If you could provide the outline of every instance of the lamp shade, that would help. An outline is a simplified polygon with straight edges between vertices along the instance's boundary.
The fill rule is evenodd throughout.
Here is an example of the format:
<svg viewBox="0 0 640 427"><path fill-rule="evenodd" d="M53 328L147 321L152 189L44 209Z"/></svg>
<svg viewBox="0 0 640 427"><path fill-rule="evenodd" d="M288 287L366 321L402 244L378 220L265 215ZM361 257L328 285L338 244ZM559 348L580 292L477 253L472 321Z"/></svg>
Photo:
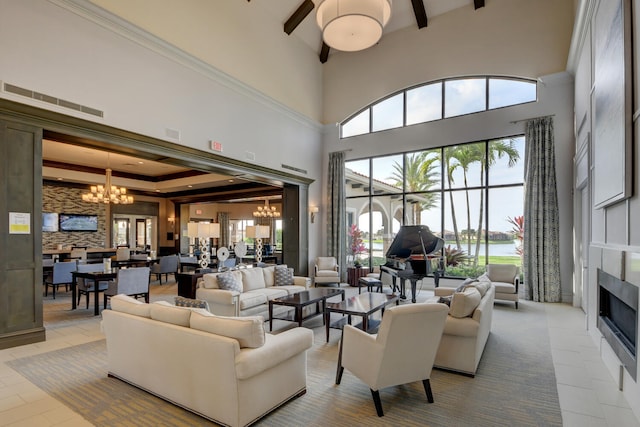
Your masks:
<svg viewBox="0 0 640 427"><path fill-rule="evenodd" d="M270 237L270 226L259 225L255 227L255 237L258 238L266 238Z"/></svg>
<svg viewBox="0 0 640 427"><path fill-rule="evenodd" d="M189 222L187 225L187 236L190 237L198 237L198 223L194 222Z"/></svg>
<svg viewBox="0 0 640 427"><path fill-rule="evenodd" d="M247 238L256 238L256 226L246 226L245 230Z"/></svg>
<svg viewBox="0 0 640 427"><path fill-rule="evenodd" d="M325 0L318 6L316 18L318 25L322 31L324 42L332 48L343 51L359 51L372 46L380 40L383 30L391 15L392 0Z"/></svg>
<svg viewBox="0 0 640 427"><path fill-rule="evenodd" d="M202 238L220 238L220 223L205 223L199 222L201 223L197 223L197 237Z"/></svg>

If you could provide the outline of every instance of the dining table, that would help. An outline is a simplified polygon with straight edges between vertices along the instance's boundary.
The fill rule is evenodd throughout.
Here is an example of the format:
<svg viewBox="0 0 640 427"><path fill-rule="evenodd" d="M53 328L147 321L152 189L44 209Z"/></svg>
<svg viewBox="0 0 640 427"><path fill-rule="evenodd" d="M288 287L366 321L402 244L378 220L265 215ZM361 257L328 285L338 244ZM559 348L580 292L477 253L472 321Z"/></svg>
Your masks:
<svg viewBox="0 0 640 427"><path fill-rule="evenodd" d="M94 286L91 292L95 292L94 301L94 315L99 315L100 311L100 303L99 293L105 289L100 289L99 284L102 281L107 281L116 279L117 275L117 269L110 269L106 271L90 272L80 272L76 271L72 272L72 309L77 309L77 296L76 281L78 278L82 278L86 281L93 281Z"/></svg>

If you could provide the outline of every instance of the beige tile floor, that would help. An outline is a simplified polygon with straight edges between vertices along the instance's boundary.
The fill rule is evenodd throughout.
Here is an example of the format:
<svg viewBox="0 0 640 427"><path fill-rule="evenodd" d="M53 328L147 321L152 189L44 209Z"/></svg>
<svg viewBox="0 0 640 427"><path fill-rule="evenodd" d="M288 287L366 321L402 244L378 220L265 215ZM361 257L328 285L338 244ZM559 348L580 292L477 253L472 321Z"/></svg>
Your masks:
<svg viewBox="0 0 640 427"><path fill-rule="evenodd" d="M640 426L638 420L601 361L596 347L584 329L584 315L581 310L564 304L545 304L563 422L565 426ZM61 294L54 305L49 298L45 300L45 325L47 329L47 338L45 342L0 350L0 426L24 427L51 426L92 426L87 421L28 381L4 364L8 360L51 351L103 338L99 325L99 316L76 317L72 320L47 323L47 312L70 303L70 298ZM152 284L152 300L171 300L177 292L175 282L161 286Z"/></svg>

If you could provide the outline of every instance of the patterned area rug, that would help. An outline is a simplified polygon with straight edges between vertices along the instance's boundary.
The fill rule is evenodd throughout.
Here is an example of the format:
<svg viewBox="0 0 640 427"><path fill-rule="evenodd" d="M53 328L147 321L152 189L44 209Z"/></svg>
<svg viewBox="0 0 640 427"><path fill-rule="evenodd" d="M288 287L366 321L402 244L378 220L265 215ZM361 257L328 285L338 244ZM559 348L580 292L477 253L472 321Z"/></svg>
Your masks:
<svg viewBox="0 0 640 427"><path fill-rule="evenodd" d="M264 426L382 426L386 425L421 426L561 426L562 422L549 343L544 306L521 300L519 310L514 310L512 305L495 305L492 330L475 379L434 369L431 380L435 403L427 404L421 382L380 390L385 417L377 418L369 388L346 370L340 386L334 384L340 330L332 330L329 342L325 342L325 332L319 317L312 320L306 326L314 328L315 343L308 355L308 381L307 394L288 403L254 425ZM205 426L214 424L116 379L107 377L105 340L90 343L12 361L6 363L38 386L97 426Z"/></svg>

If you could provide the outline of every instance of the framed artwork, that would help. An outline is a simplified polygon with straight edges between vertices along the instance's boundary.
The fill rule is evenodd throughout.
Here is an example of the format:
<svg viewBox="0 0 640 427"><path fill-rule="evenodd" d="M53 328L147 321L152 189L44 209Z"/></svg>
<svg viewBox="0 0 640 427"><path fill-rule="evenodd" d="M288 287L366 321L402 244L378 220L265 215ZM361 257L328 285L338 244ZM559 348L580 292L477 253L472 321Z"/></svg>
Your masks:
<svg viewBox="0 0 640 427"><path fill-rule="evenodd" d="M603 208L630 197L632 193L632 125L633 114L632 110L631 71L631 6L629 0L608 0L599 2L593 18L593 69L594 83L592 95L593 159L594 177L593 200L595 208Z"/></svg>

